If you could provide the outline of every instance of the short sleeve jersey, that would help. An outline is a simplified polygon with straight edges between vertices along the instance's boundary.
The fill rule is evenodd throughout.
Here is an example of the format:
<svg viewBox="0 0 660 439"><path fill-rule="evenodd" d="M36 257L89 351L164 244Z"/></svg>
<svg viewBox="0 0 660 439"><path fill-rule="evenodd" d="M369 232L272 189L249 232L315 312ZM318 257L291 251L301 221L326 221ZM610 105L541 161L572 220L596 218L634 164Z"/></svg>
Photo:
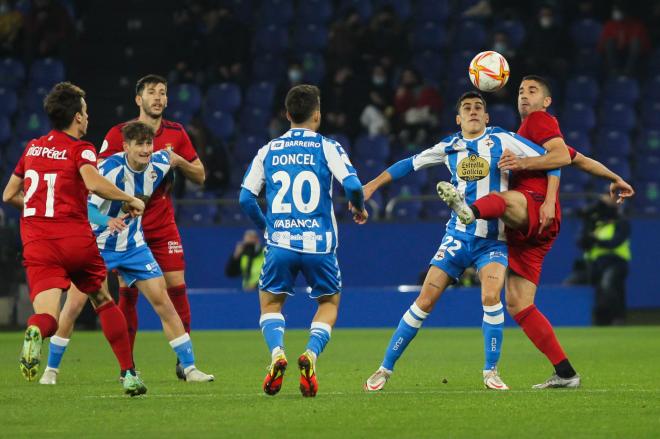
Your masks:
<svg viewBox="0 0 660 439"><path fill-rule="evenodd" d="M143 227L148 237L156 236L162 230L166 231L167 227L175 224L174 211L167 184L161 184L153 194L142 220ZM198 156L194 147L184 128L181 124L163 119L159 128L154 137L154 152L164 149L172 148L174 152L190 162L196 160ZM114 126L107 133L99 152L99 159L105 159L114 154L123 152L123 137L121 130L126 122Z"/></svg>
<svg viewBox="0 0 660 439"><path fill-rule="evenodd" d="M21 221L21 236L24 245L35 240L54 239L76 236L91 236L91 231L87 217L87 200L88 192L79 170L83 166L88 164L96 167L97 160L95 147L91 143L74 138L61 131L53 130L46 135L29 141L14 171L15 175L23 179L24 205Z"/></svg>

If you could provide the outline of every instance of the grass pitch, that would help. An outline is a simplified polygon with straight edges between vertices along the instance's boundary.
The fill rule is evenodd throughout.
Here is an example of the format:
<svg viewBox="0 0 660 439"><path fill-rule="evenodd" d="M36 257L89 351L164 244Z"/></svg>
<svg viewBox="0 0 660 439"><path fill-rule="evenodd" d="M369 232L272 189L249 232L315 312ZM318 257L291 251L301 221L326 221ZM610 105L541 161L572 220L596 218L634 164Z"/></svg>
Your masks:
<svg viewBox="0 0 660 439"><path fill-rule="evenodd" d="M337 330L318 364L319 394L313 399L302 398L298 390L298 373L295 362L306 343L307 331L287 331L286 340L290 364L281 393L273 398L263 394L260 387L270 358L259 331L192 332L198 367L216 376L217 381L209 384L189 384L177 381L174 374L175 358L161 332L140 332L136 344L136 361L149 390L145 397L132 398L122 395L115 359L100 332L76 332L63 361L58 385L54 387L25 382L20 374L17 360L21 344L21 333L0 333L0 437L164 437L237 437L256 438L307 437L496 438L567 438L586 437L639 438L660 436L660 327L558 329L558 335L584 380L582 389L533 391L531 385L544 380L553 372L545 360L518 329L506 329L500 371L511 391L499 393L483 389L481 379L483 358L481 332L476 329L422 329L399 363L395 373L383 392L366 394L361 385L379 364L392 330ZM43 349L43 369L48 348Z"/></svg>

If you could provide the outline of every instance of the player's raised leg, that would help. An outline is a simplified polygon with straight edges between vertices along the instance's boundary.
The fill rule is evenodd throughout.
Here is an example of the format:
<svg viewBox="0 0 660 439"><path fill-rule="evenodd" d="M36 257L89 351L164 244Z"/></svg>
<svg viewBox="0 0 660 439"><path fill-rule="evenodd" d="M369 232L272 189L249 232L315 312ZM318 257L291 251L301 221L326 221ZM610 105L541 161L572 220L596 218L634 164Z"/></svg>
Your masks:
<svg viewBox="0 0 660 439"><path fill-rule="evenodd" d="M42 376L39 381L40 384L52 385L56 385L60 365L64 354L68 346L74 327L75 322L82 311L88 299L87 295L79 291L73 283L68 290L65 303L59 315L59 326L56 333L50 338L48 361L47 366Z"/></svg>
<svg viewBox="0 0 660 439"><path fill-rule="evenodd" d="M502 381L497 368L500 357L503 339L504 311L500 296L504 283L506 267L506 253L501 253L505 263L497 262L491 262L480 268L479 273L481 285L481 293L483 312L482 330L484 341L485 362L483 369L483 380L486 388L496 390L508 390L508 386ZM502 243L503 251L507 247Z"/></svg>
<svg viewBox="0 0 660 439"><path fill-rule="evenodd" d="M44 339L55 334L58 326L57 319L59 313L62 290L59 288L51 288L34 294L33 304L34 314L30 316L27 322L27 328L24 335L24 340L19 363L20 370L24 377L29 381L34 380L37 376L41 359L41 348Z"/></svg>
<svg viewBox="0 0 660 439"><path fill-rule="evenodd" d="M419 296L402 317L397 328L393 334L380 367L376 372L369 377L364 386L366 391L377 391L383 388L393 372L395 364L416 335L426 318L432 310L435 304L445 290L452 282L452 278L444 271L435 265L431 265L428 271Z"/></svg>
<svg viewBox="0 0 660 439"><path fill-rule="evenodd" d="M262 333L271 355L271 362L268 368L267 374L263 382L263 389L266 394L271 395L277 394L280 390L283 382L284 374L288 365L284 348L285 319L281 311L287 296L286 294L275 294L261 290L259 294L261 315L259 323Z"/></svg>
<svg viewBox="0 0 660 439"><path fill-rule="evenodd" d="M536 347L543 353L554 366L555 372L550 378L543 383L533 386L538 389L561 387L580 387L580 377L573 368L558 340L552 326L548 320L534 304L534 299L536 291L536 285L518 274L510 271L507 277L506 292L507 311L513 317Z"/></svg>
<svg viewBox="0 0 660 439"><path fill-rule="evenodd" d="M186 381L193 382L207 382L214 381L214 376L205 373L196 368L195 363L195 358L191 339L189 335L185 330L183 325L174 307L167 294L166 286L163 276L141 280L137 280L135 284L148 300L160 318L163 326L163 331L171 346L178 358L184 371ZM126 280L126 274L122 269L122 274Z"/></svg>

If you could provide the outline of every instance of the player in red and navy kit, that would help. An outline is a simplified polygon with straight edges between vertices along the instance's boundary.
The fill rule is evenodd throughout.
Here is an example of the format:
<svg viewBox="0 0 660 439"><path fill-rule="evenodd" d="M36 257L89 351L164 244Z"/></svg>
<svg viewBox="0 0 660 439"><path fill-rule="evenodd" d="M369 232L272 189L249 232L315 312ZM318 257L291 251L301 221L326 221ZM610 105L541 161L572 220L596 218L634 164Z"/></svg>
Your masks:
<svg viewBox="0 0 660 439"><path fill-rule="evenodd" d="M167 184L163 184L152 195L142 221L146 241L163 272L170 298L185 327L186 332L190 332L191 313L186 290L184 272L185 266L183 249L178 229L175 223L174 211ZM167 80L157 75L149 75L138 80L136 87L136 103L140 109L138 120L152 127L155 133L153 141L154 152L169 148L187 161L188 165L179 168L186 178L199 185L203 184L205 177L204 168L184 128L181 124L163 119L163 113L167 105ZM138 324L138 318L136 309L138 290L128 286L120 279L120 290L119 307L124 312L128 324L131 343L133 347ZM99 153L100 160L123 151L122 123L111 128L106 136ZM185 375L177 363L177 376L181 379L185 379Z"/></svg>
<svg viewBox="0 0 660 439"><path fill-rule="evenodd" d="M62 293L75 283L82 292L88 294L100 320L102 328L127 378L124 382L125 392L134 395L146 393L146 388L140 379L135 375L126 322L123 315L102 284L106 274L106 269L87 219L87 198L89 190L104 198L127 202L133 215L141 215L144 209L143 201L125 193L99 175L96 166L96 150L91 143L79 140L87 131L88 117L84 91L69 82L56 84L43 103L53 128L48 134L28 143L3 193L3 201L22 209L21 232L24 259L31 299L35 313L28 320L19 367L27 380L31 381L37 376L43 339L56 333Z"/></svg>
<svg viewBox="0 0 660 439"><path fill-rule="evenodd" d="M509 268L506 285L507 309L533 343L552 362L556 373L543 383L534 386L534 388L574 387L580 386L580 377L574 370L560 344L549 321L534 305L534 299L539 281L543 261L559 233L561 214L558 196L559 180L555 177L547 177L541 170L555 168L571 164L588 173L611 180L610 192L614 196L619 196L619 201L633 195L634 191L623 179L598 162L579 153L565 144L557 120L546 111L552 101L549 84L542 78L537 76L528 76L523 79L519 91L518 106L522 121L518 134L546 148L550 152L541 158L518 158L505 153L499 163L500 169L513 171L509 191L499 194L490 194L481 198L467 208L456 206L457 210L465 215L460 219L467 224L477 219L501 218L507 226L507 239L509 254Z"/></svg>

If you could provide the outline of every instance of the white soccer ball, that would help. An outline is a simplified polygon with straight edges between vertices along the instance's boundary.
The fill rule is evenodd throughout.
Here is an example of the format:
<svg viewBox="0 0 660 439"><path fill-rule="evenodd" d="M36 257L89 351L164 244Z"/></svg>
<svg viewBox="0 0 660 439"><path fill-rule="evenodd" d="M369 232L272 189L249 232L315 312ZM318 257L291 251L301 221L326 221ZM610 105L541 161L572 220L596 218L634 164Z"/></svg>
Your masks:
<svg viewBox="0 0 660 439"><path fill-rule="evenodd" d="M492 92L501 89L508 81L510 74L509 64L504 56L494 51L485 51L476 55L469 64L469 77L474 86L480 90L486 92Z"/></svg>

